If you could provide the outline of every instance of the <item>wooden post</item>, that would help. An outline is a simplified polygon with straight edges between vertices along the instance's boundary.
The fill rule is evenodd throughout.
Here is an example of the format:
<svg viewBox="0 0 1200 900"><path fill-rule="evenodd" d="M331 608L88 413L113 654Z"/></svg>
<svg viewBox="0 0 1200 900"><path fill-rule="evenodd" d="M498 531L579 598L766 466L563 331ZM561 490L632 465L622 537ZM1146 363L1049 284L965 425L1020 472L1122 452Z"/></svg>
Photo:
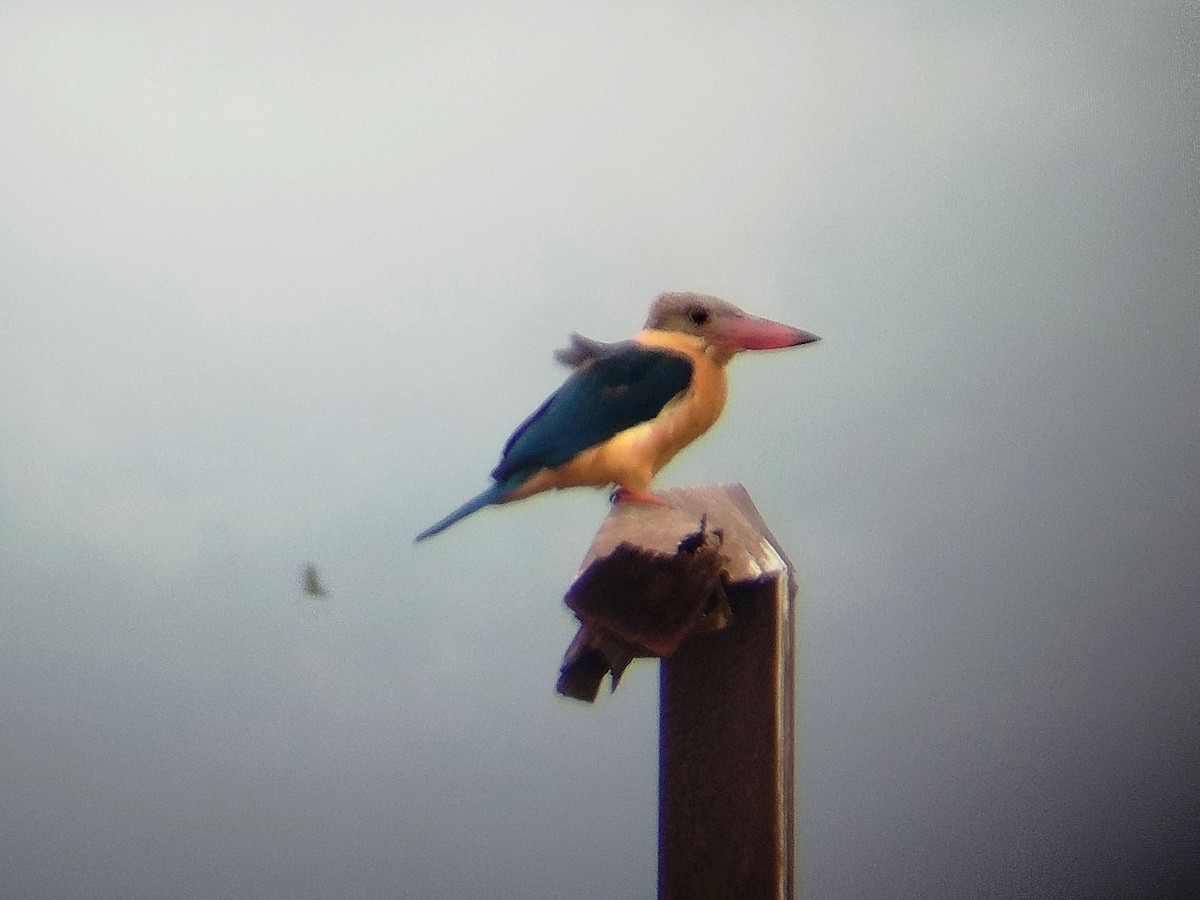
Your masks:
<svg viewBox="0 0 1200 900"><path fill-rule="evenodd" d="M558 691L582 700L594 701L604 675L611 672L613 689L626 665L637 656L660 656L659 898L791 898L794 891L794 716L793 693L794 657L793 607L796 589L791 565L741 485L664 491L669 507L617 504L599 531L565 600L583 623L564 660Z"/></svg>

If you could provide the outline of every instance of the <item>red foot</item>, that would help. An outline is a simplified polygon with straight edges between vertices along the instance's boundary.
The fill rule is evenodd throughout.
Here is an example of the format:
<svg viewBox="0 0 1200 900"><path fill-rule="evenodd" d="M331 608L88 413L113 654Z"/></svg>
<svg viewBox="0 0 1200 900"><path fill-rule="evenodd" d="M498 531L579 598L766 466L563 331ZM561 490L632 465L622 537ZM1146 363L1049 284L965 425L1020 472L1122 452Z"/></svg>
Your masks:
<svg viewBox="0 0 1200 900"><path fill-rule="evenodd" d="M615 504L629 502L663 507L670 506L668 502L648 491L635 491L622 487L617 487L610 496L610 501Z"/></svg>

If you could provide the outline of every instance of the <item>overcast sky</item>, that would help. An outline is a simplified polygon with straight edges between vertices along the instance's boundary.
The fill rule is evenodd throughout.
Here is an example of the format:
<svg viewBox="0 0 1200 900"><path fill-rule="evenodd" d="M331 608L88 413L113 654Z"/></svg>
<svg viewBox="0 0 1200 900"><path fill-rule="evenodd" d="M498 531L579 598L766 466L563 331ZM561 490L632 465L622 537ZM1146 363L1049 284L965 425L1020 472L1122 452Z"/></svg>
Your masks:
<svg viewBox="0 0 1200 900"><path fill-rule="evenodd" d="M614 341L637 331L656 292L699 289L824 336L816 347L735 360L725 419L661 476L665 486L742 481L797 565L801 592L797 838L801 889L807 898L1169 896L1195 876L1200 797L1200 156L1197 149L1198 19L1192 2L1015 3L460 4L158 3L142 9L63 1L0 6L0 879L11 896L69 898L650 897L655 887L657 670L644 661L593 708L554 695L557 666L575 627L560 599L607 507L604 492L578 491L484 512L418 548L411 537L482 487L507 435L563 377L551 354L572 330ZM316 562L331 596L306 598L297 573Z"/></svg>

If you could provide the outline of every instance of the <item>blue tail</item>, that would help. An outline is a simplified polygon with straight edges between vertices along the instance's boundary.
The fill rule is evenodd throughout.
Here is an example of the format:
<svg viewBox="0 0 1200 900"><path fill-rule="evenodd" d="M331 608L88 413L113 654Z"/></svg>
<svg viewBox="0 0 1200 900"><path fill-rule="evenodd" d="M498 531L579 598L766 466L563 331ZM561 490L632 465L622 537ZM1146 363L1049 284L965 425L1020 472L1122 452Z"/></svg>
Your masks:
<svg viewBox="0 0 1200 900"><path fill-rule="evenodd" d="M509 482L496 482L477 496L468 501L440 521L426 529L417 536L415 541L420 542L443 531L460 520L486 506L496 503L515 486L510 478Z"/></svg>

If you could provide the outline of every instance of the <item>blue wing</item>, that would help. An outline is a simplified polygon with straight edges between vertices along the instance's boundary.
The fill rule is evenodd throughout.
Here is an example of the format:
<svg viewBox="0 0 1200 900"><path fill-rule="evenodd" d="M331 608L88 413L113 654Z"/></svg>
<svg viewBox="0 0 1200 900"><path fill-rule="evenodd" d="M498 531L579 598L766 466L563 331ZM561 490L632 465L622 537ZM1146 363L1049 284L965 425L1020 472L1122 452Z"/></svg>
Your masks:
<svg viewBox="0 0 1200 900"><path fill-rule="evenodd" d="M505 445L500 463L492 473L495 483L415 538L424 541L485 506L500 502L539 469L564 464L580 452L598 444L624 430L654 417L691 382L694 367L687 357L662 350L643 348L631 342L605 343L573 338L573 349L558 358L575 369L562 386L516 430Z"/></svg>
<svg viewBox="0 0 1200 900"><path fill-rule="evenodd" d="M520 481L542 468L562 465L582 451L605 441L624 430L656 417L667 404L691 383L693 365L687 357L664 350L645 348L631 342L597 345L600 349L566 380L513 434L505 445L500 463L491 474L496 481L507 483L516 476Z"/></svg>

